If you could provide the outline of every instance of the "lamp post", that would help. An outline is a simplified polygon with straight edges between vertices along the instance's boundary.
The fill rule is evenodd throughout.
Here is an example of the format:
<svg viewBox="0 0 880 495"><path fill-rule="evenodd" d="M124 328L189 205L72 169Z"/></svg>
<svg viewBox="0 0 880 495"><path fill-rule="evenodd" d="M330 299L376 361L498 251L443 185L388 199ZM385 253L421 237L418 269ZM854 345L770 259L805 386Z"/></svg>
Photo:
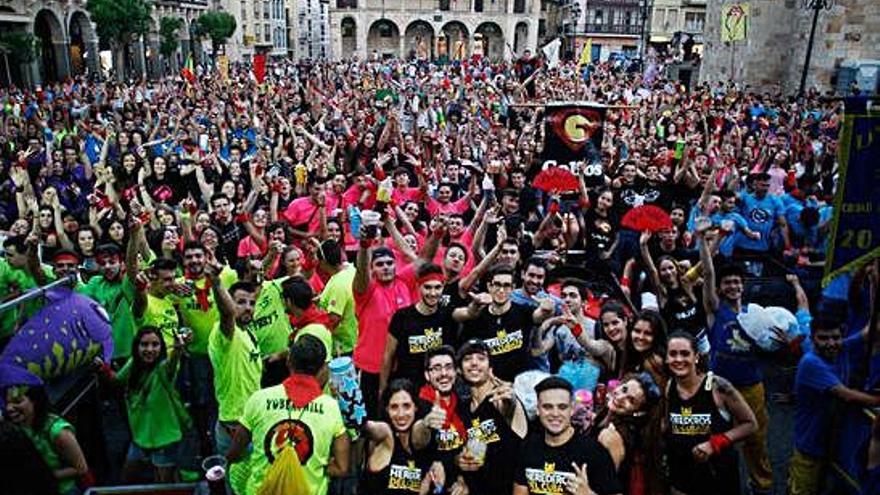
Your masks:
<svg viewBox="0 0 880 495"><path fill-rule="evenodd" d="M812 24L808 41L807 49L798 92L798 97L802 98L805 93L806 79L811 59L815 33L819 16L819 12L824 9L829 11L833 6L834 0L803 0L803 7L813 10Z"/></svg>

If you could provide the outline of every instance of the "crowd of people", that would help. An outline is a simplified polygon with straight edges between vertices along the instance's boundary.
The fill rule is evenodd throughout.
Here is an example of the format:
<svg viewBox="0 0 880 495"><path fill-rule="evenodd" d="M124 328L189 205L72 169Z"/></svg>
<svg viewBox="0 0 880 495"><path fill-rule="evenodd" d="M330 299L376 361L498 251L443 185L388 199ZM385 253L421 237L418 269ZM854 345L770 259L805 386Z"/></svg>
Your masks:
<svg viewBox="0 0 880 495"><path fill-rule="evenodd" d="M836 403L852 408L880 406L856 368L873 352L870 311L879 272L874 264L838 278L822 292L809 288L827 253L842 106L811 93L801 100L730 84L685 86L665 78L659 61L643 74L604 64L549 66L527 53L511 63L471 60L436 66L426 61L374 60L274 64L259 83L249 68L130 83L73 79L35 89L0 88L0 229L5 230L0 286L4 301L72 274L75 291L99 302L112 321L113 360L94 362L103 406L99 423L124 422L130 440L127 452L97 468L94 454L81 448L71 423L53 412L44 383L9 383L0 428L3 453L29 459L34 475L5 478L16 494L76 493L89 483L178 482L195 460L221 454L226 464L225 489L238 494L632 494L770 493L775 482L768 452L768 409L763 368L794 366L795 442L786 483L791 494L817 494L829 487L829 443ZM533 186L544 168L545 103L588 101L607 106L599 174L574 166L578 189L546 192ZM765 310L745 297L750 279L775 275L785 282L791 326L776 326L757 336L741 318ZM352 421L328 384L328 362L347 355L355 365L365 416ZM863 493L880 492L880 427L875 424L861 474ZM621 218L646 204L667 212L671 223L663 229L636 229ZM35 300L0 315L0 346L4 346L39 305Z"/></svg>

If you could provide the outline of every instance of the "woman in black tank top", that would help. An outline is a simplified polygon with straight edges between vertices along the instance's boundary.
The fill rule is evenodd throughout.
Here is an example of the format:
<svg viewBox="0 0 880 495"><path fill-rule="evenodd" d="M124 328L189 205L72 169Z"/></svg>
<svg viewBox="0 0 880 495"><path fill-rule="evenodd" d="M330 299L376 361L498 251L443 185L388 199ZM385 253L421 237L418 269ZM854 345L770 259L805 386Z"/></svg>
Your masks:
<svg viewBox="0 0 880 495"><path fill-rule="evenodd" d="M756 429L756 418L742 397L729 382L721 377L699 372L697 366L698 355L694 337L685 332L676 332L670 335L667 347L667 364L673 376L667 388L667 411L665 418L666 453L669 470L669 480L672 495L738 494L740 490L737 457L731 445L754 433Z"/></svg>
<svg viewBox="0 0 880 495"><path fill-rule="evenodd" d="M396 379L391 382L383 395L383 402L386 406L387 422L379 421L368 421L366 428L366 435L369 441L367 453L366 467L362 480L361 493L373 495L412 495L418 493L438 493L434 489L435 485L441 487L445 485L445 473L441 462L434 462L433 447L431 446L421 451L415 451L411 443L412 428L416 415L415 390L409 379Z"/></svg>

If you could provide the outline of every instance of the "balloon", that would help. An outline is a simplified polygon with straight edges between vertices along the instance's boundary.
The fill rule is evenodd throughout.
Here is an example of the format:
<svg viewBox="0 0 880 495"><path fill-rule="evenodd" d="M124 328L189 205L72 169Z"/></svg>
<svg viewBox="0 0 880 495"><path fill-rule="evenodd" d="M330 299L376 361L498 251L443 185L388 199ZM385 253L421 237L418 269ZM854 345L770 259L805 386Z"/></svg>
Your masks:
<svg viewBox="0 0 880 495"><path fill-rule="evenodd" d="M47 290L45 306L27 320L21 328L12 338L0 358L0 366L5 365L19 367L44 380L68 374L77 369L91 364L96 356L100 356L108 363L113 357L113 344L110 321L104 309L96 302L65 287ZM4 385L4 376L0 376L0 386Z"/></svg>

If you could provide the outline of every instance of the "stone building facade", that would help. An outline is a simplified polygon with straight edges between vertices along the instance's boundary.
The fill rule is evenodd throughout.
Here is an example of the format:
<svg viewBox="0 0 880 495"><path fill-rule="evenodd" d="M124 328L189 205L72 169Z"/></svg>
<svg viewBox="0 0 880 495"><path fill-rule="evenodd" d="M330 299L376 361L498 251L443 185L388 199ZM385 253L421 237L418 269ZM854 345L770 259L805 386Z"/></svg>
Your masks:
<svg viewBox="0 0 880 495"><path fill-rule="evenodd" d="M94 27L85 8L85 0L74 0L54 1L8 0L0 3L0 33L19 31L31 33L38 38L42 49L38 56L38 60L29 66L18 67L4 55L0 64L10 66L4 67L0 79L5 84L11 82L21 84L37 84L43 81L59 80L68 76L97 72L99 65L99 42Z"/></svg>
<svg viewBox="0 0 880 495"><path fill-rule="evenodd" d="M708 1L705 36L706 40L701 79L705 81L732 81L770 90L779 89L789 94L795 93L798 89L806 54L813 13L805 4L804 0L748 0L750 19L747 40L731 43L721 43L721 12L723 3L736 3L728 1ZM861 59L880 59L880 2L869 0L833 0L829 9L820 11L806 87L814 87L824 91L831 89L840 63L846 60Z"/></svg>
<svg viewBox="0 0 880 495"><path fill-rule="evenodd" d="M537 48L539 20L541 16L541 0L331 0L329 14L331 58L347 58L355 55L362 58L371 56L433 59L464 59L476 54L495 60L509 59L529 48L534 53Z"/></svg>
<svg viewBox="0 0 880 495"><path fill-rule="evenodd" d="M10 64L0 70L2 83L39 84L45 81L57 81L74 75L100 75L111 68L115 60L107 51L111 47L100 41L86 7L87 0L4 0L0 5L0 33L19 31L31 33L38 38L40 47L37 60L29 66L19 67L7 57L0 58L0 65ZM201 43L194 42L195 22L198 16L208 8L208 0L152 0L152 20L147 34L129 48L130 60L126 61L131 75L138 76L159 77L164 72L175 70L181 66L187 53L201 52ZM179 32L180 46L176 54L166 60L161 57L159 50L159 26L161 17L177 17L185 21Z"/></svg>
<svg viewBox="0 0 880 495"><path fill-rule="evenodd" d="M330 5L327 0L288 0L294 7L292 13L296 19L291 18L291 23L295 25L295 35L292 39L291 44L292 48L291 55L297 59L307 58L312 59L329 59L331 54L330 37Z"/></svg>

